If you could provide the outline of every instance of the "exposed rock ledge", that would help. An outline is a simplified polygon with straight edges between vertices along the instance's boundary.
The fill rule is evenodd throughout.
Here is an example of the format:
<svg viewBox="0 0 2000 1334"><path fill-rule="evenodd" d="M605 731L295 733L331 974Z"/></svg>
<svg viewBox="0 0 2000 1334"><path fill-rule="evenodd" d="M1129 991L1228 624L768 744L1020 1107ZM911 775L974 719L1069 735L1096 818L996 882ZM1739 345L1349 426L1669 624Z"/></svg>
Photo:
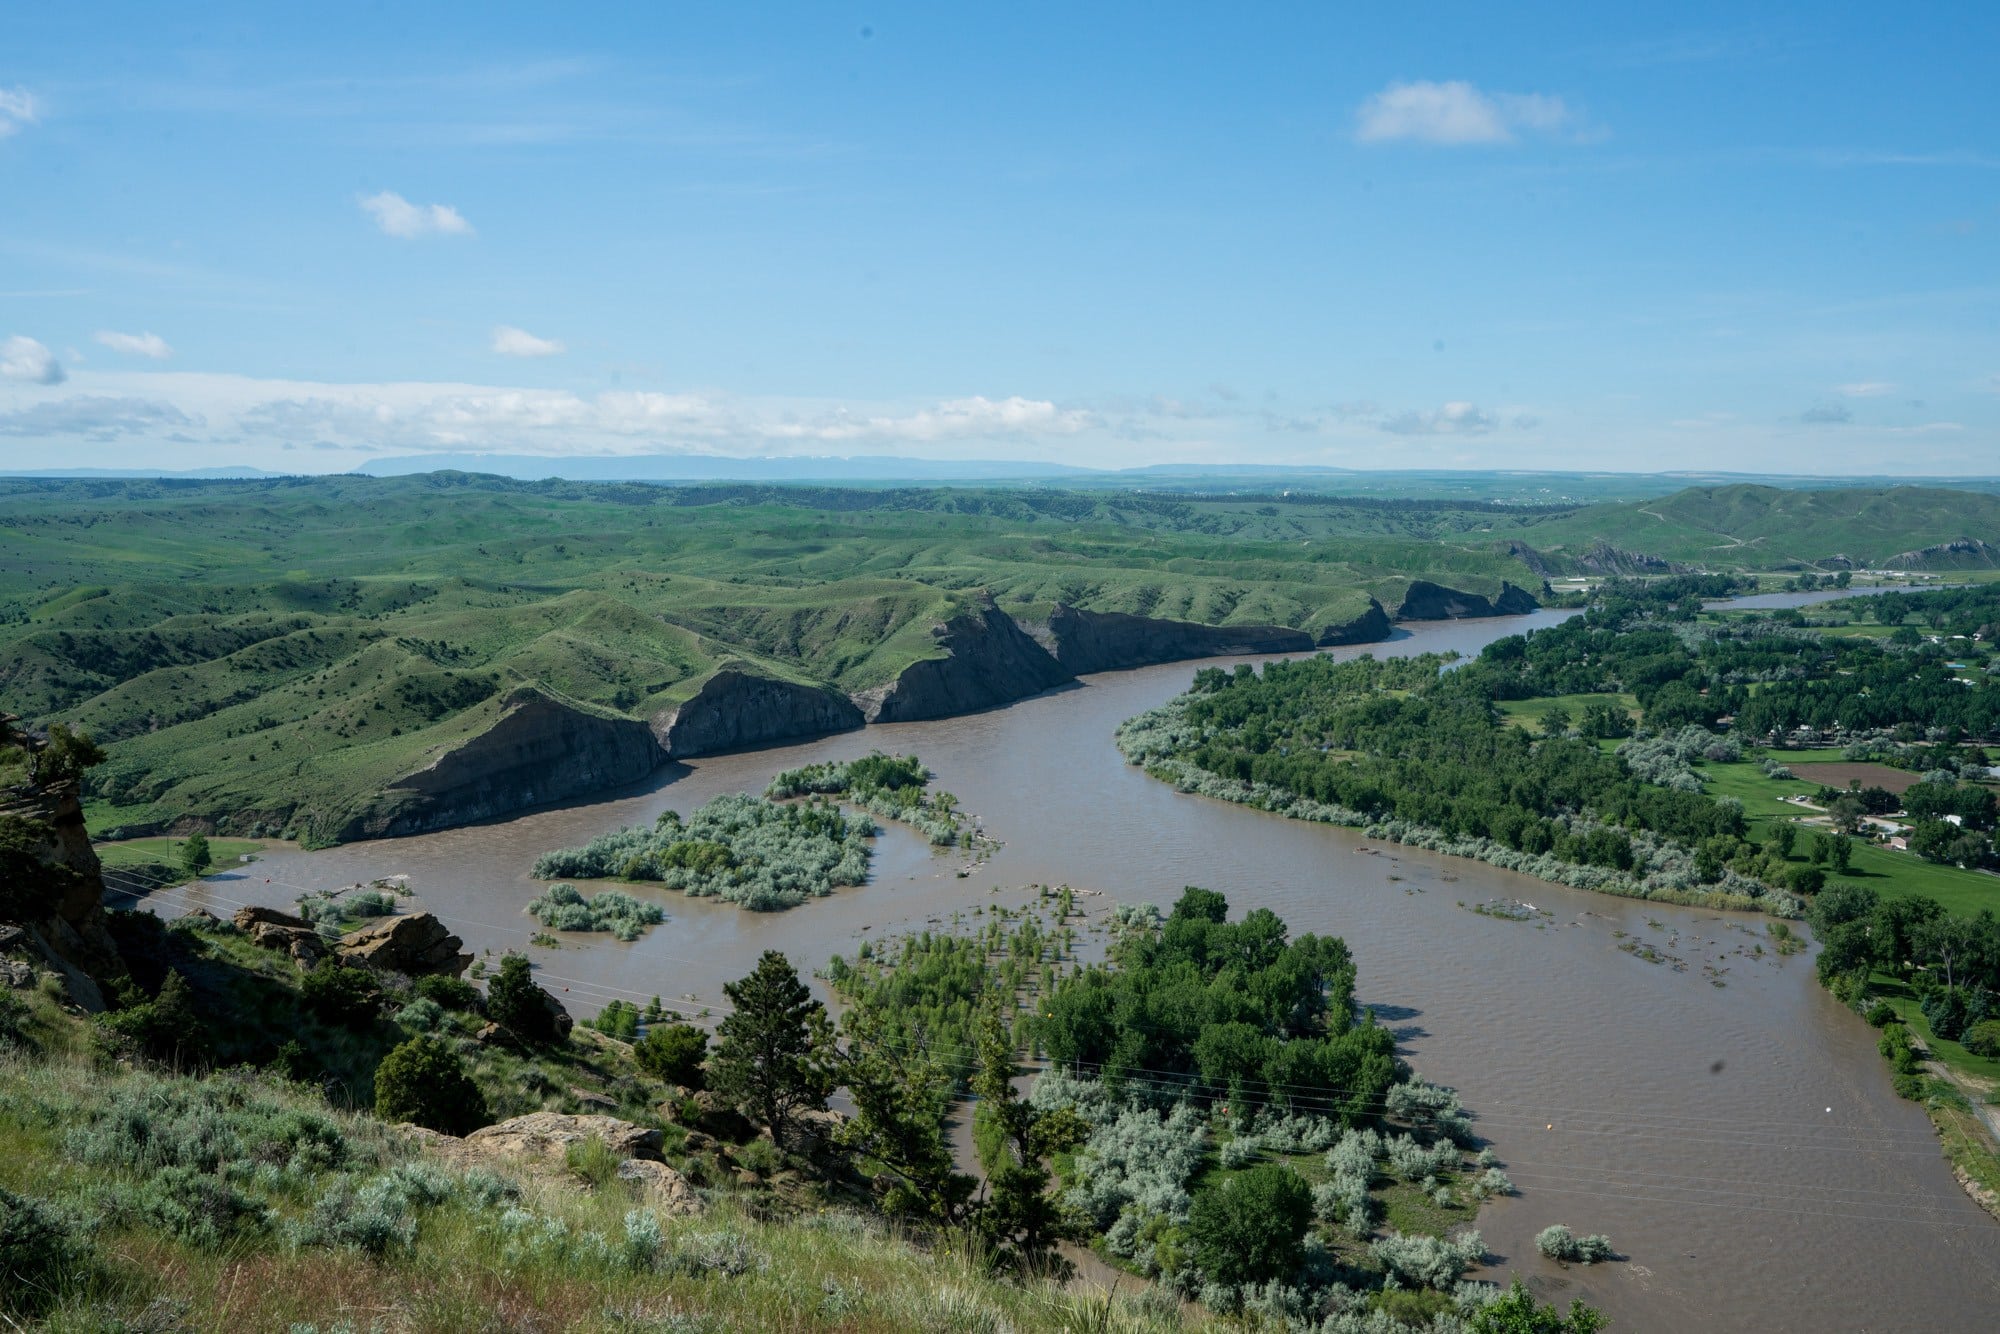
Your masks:
<svg viewBox="0 0 2000 1334"><path fill-rule="evenodd" d="M1382 642L1390 638L1393 633L1392 623L1381 603L1371 596L1366 611L1346 622L1330 624L1321 628L1314 642L1320 647Z"/></svg>
<svg viewBox="0 0 2000 1334"><path fill-rule="evenodd" d="M1048 647L1059 665L1074 675L1124 669L1191 658L1308 651L1316 644L1312 635L1303 630L1264 625L1220 626L1119 613L1082 610L1057 602L1043 631L1035 637Z"/></svg>
<svg viewBox="0 0 2000 1334"><path fill-rule="evenodd" d="M853 699L869 722L919 721L973 712L1021 699L1073 680L1073 676L1048 651L1002 611L991 605L963 613L933 627L932 634L944 655L910 664L892 683L857 694Z"/></svg>
<svg viewBox="0 0 2000 1334"><path fill-rule="evenodd" d="M666 762L666 754L646 723L585 712L529 687L519 687L504 697L504 712L490 727L397 781L368 810L351 819L332 836L338 841L402 835L444 828L619 787L645 778Z"/></svg>
<svg viewBox="0 0 2000 1334"><path fill-rule="evenodd" d="M710 676L691 699L652 718L651 730L668 756L677 757L705 754L800 739L857 728L865 723L861 709L835 690L758 675L726 667Z"/></svg>
<svg viewBox="0 0 2000 1334"><path fill-rule="evenodd" d="M1503 582L1500 595L1490 600L1484 596L1445 587L1428 581L1418 580L1410 585L1396 613L1396 620L1436 620L1478 618L1526 613L1538 610L1541 605L1532 595L1510 583Z"/></svg>

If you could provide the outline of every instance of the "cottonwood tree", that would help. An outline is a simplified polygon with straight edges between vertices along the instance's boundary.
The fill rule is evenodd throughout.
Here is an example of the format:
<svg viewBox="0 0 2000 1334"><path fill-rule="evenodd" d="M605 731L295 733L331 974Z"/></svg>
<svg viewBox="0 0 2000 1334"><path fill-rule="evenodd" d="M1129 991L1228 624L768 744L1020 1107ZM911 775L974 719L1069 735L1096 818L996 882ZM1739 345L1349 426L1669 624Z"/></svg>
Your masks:
<svg viewBox="0 0 2000 1334"><path fill-rule="evenodd" d="M823 1005L813 997L783 953L765 950L752 974L723 987L734 1011L718 1025L716 1046L706 1065L709 1086L770 1129L774 1141L781 1143L799 1111L823 1109L836 1081L837 1057L830 1023Z"/></svg>

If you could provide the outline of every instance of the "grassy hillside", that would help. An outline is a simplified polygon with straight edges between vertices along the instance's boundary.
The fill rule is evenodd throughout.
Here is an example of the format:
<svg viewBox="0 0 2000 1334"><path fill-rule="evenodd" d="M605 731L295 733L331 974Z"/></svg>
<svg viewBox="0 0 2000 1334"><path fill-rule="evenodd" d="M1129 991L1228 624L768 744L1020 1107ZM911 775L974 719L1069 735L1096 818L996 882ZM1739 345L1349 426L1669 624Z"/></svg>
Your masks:
<svg viewBox="0 0 2000 1334"><path fill-rule="evenodd" d="M240 482L0 482L0 703L30 719L80 724L109 746L111 760L91 773L94 820L102 827L204 819L248 835L316 835L357 803L494 723L511 688L529 684L577 705L643 719L683 701L722 666L854 691L884 684L937 649L930 628L990 596L1011 615L1034 621L1059 602L1203 622L1321 627L1358 616L1371 592L1392 604L1415 576L1487 593L1533 577L1487 536L1523 513L1490 504L1170 497L1052 492L588 485L441 474L393 479L338 478Z"/></svg>
<svg viewBox="0 0 2000 1334"><path fill-rule="evenodd" d="M236 834L317 836L347 810L493 724L510 689L528 684L579 706L645 719L686 699L724 665L852 692L882 685L937 649L930 628L987 597L1023 622L1044 618L1055 603L1213 624L1271 624L1315 631L1355 618L1371 595L1393 608L1418 577L1491 597L1505 580L1535 588L1540 573L1582 570L1601 545L1704 566L1771 570L1843 555L1864 566L1937 543L2000 539L2000 496L1912 488L1785 491L1751 485L1701 488L1625 505L1517 507L1481 501L952 488L894 489L540 482L443 473L384 479L354 477L197 482L0 480L0 705L31 720L81 724L110 747L111 761L91 773L93 815L102 827L204 819Z"/></svg>
<svg viewBox="0 0 2000 1334"><path fill-rule="evenodd" d="M1705 568L1767 570L1803 567L1842 569L1839 557L1857 568L1897 567L1924 569L1985 568L2000 562L2000 553L1925 553L1923 549L1966 541L2000 545L2000 495L1915 487L1797 490L1742 484L1694 488L1654 500L1592 506L1533 523L1526 542L1558 558L1585 553L1599 542Z"/></svg>

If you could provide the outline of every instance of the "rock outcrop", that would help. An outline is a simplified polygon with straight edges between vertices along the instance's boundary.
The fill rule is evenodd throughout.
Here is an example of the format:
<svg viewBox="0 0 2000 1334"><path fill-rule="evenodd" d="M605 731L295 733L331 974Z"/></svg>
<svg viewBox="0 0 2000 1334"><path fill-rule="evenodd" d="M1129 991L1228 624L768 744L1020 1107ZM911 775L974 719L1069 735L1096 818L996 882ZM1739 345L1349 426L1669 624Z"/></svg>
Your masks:
<svg viewBox="0 0 2000 1334"><path fill-rule="evenodd" d="M239 909L232 921L237 929L247 935L255 946L286 952L297 962L310 967L326 955L327 946L313 926L304 919L269 908L252 906Z"/></svg>
<svg viewBox="0 0 2000 1334"><path fill-rule="evenodd" d="M1534 597L1511 583L1503 582L1500 594L1494 598L1453 589L1419 579L1410 585L1396 613L1396 620L1433 620L1478 618L1526 613L1539 609L1540 604Z"/></svg>
<svg viewBox="0 0 2000 1334"><path fill-rule="evenodd" d="M0 791L0 819L7 827L10 857L21 858L1 871L19 882L1 886L0 901L34 906L21 914L19 947L29 949L64 979L71 1001L87 1011L100 1012L107 1008L99 980L121 976L127 971L106 926L100 865L85 828L77 783L68 781Z"/></svg>
<svg viewBox="0 0 2000 1334"><path fill-rule="evenodd" d="M668 757L694 756L806 738L860 727L865 722L861 710L845 696L828 688L796 683L726 667L710 676L691 699L652 718L652 732Z"/></svg>
<svg viewBox="0 0 2000 1334"><path fill-rule="evenodd" d="M1393 635L1393 625L1386 611L1380 602L1371 596L1366 611L1346 622L1331 623L1321 628L1313 641L1320 647L1382 642Z"/></svg>
<svg viewBox="0 0 2000 1334"><path fill-rule="evenodd" d="M1962 539L1892 555L1883 561L1882 568L1916 570L1990 568L2000 564L2000 548L1980 539Z"/></svg>
<svg viewBox="0 0 2000 1334"><path fill-rule="evenodd" d="M461 975L470 964L473 956L459 952L463 943L431 912L386 917L343 936L333 947L343 962L413 977L431 974Z"/></svg>
<svg viewBox="0 0 2000 1334"><path fill-rule="evenodd" d="M1049 648L1056 662L1071 674L1086 674L1202 657L1310 651L1316 641L1307 631L1275 626L1219 626L1119 613L1083 610L1057 602L1042 634L1036 637Z"/></svg>
<svg viewBox="0 0 2000 1334"><path fill-rule="evenodd" d="M462 1139L414 1126L404 1126L405 1133L432 1155L460 1168L506 1164L543 1174L562 1171L569 1146L596 1138L620 1158L617 1177L641 1188L649 1204L671 1216L691 1216L706 1212L703 1200L683 1175L661 1161L662 1133L614 1117L541 1112L518 1117L476 1130Z"/></svg>
<svg viewBox="0 0 2000 1334"><path fill-rule="evenodd" d="M1073 680L1073 676L1046 649L1003 612L989 602L982 607L959 614L931 629L942 656L920 660L905 668L892 683L855 695L855 701L869 722L919 721L969 713L1025 698Z"/></svg>
<svg viewBox="0 0 2000 1334"><path fill-rule="evenodd" d="M666 762L666 754L645 722L590 713L529 687L516 688L504 698L504 712L489 728L441 755L425 767L397 779L375 803L330 833L335 841L403 835L444 828L619 787L642 780Z"/></svg>

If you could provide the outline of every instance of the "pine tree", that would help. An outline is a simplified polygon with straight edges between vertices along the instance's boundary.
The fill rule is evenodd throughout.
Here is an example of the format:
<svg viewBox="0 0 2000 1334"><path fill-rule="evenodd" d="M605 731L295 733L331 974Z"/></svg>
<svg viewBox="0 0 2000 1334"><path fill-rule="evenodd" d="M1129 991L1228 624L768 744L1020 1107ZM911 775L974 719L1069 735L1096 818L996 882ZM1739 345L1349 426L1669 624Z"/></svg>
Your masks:
<svg viewBox="0 0 2000 1334"><path fill-rule="evenodd" d="M1060 1241L1088 1239L1089 1225L1047 1192L1052 1178L1045 1160L1082 1144L1090 1128L1070 1107L1043 1112L1022 1099L1013 1082L1018 1072L1015 1044L997 1013L989 1010L982 1018L979 1037L979 1067L970 1084L979 1101L975 1117L975 1137L991 1190L978 1221L997 1262L1021 1272L1066 1279L1073 1269L1055 1248Z"/></svg>
<svg viewBox="0 0 2000 1334"><path fill-rule="evenodd" d="M769 1128L775 1141L780 1143L798 1111L823 1109L837 1081L832 1031L823 1005L814 999L783 953L765 950L752 974L723 987L734 1011L717 1026L717 1044L706 1068L709 1086Z"/></svg>

